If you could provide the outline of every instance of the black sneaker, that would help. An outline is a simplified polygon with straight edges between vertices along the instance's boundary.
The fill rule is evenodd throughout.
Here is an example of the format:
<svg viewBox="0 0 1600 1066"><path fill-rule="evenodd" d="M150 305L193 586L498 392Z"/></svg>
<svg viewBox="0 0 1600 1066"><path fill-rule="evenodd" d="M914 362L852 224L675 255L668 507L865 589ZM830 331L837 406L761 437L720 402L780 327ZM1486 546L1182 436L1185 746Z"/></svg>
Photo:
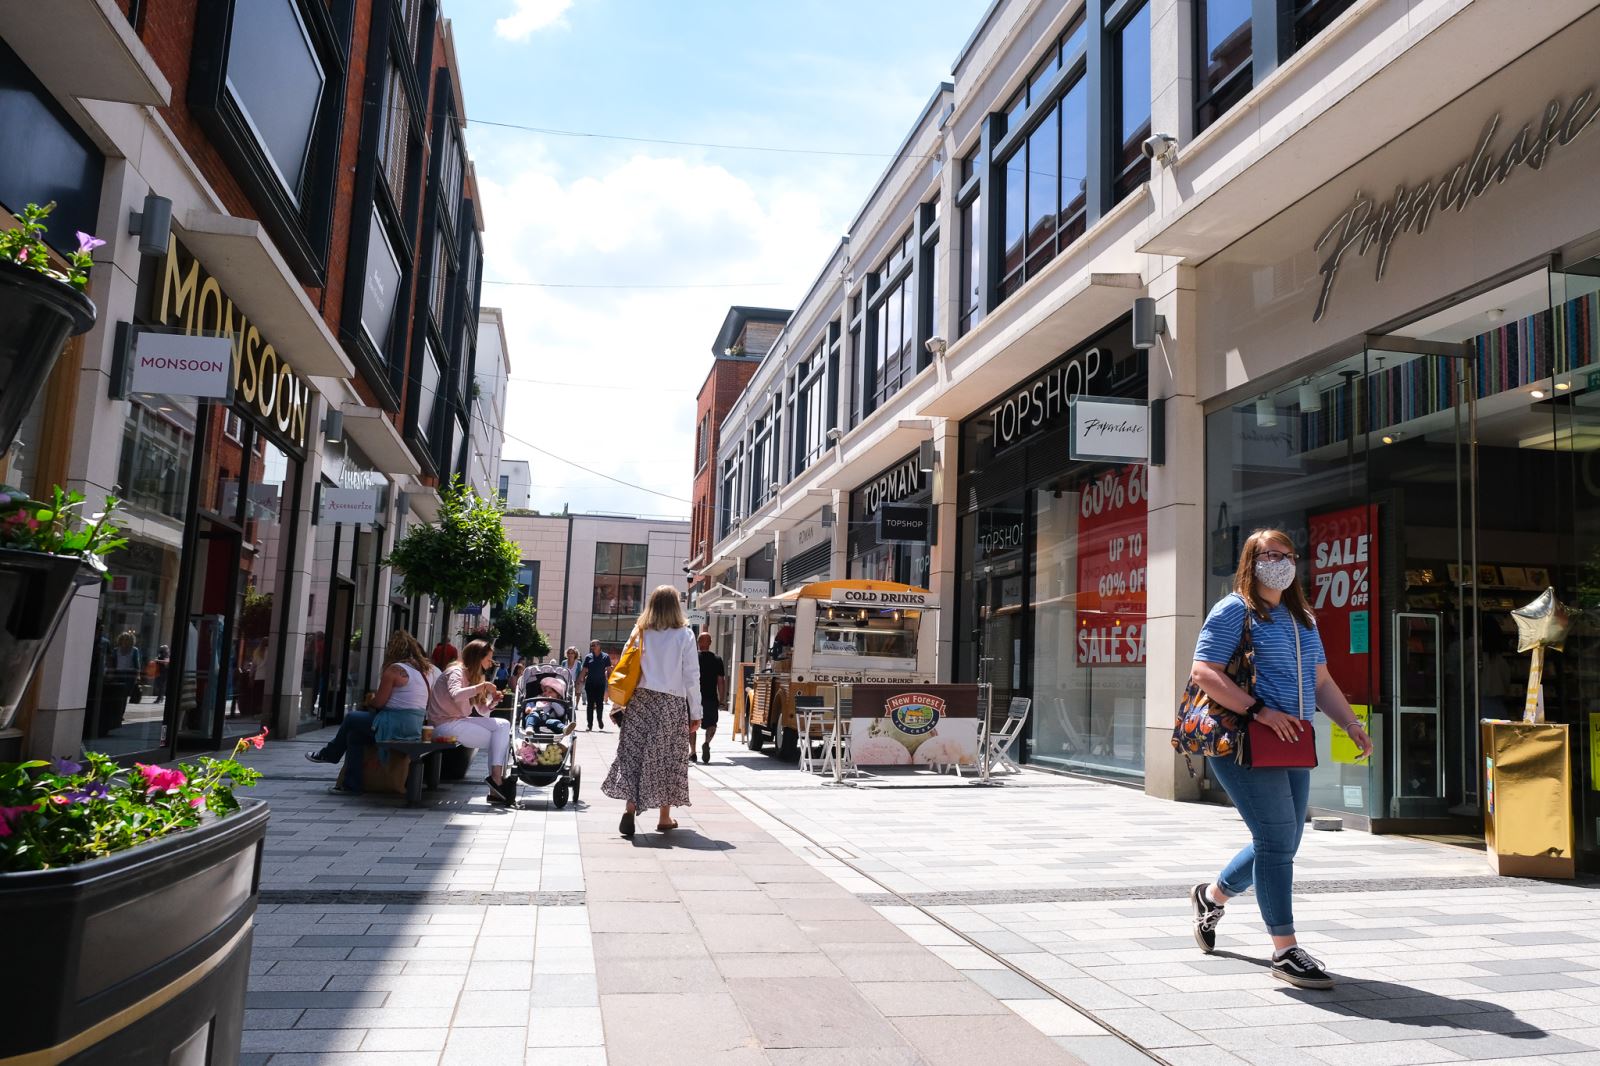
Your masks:
<svg viewBox="0 0 1600 1066"><path fill-rule="evenodd" d="M1191 904L1194 911L1194 923L1193 934L1197 944L1203 952L1209 954L1214 951L1216 942L1216 926L1224 916L1225 906L1212 902L1208 894L1209 884L1201 884L1194 887L1191 892Z"/></svg>
<svg viewBox="0 0 1600 1066"><path fill-rule="evenodd" d="M307 761L314 763L333 763L335 760L324 757L321 750L304 752L304 756Z"/></svg>
<svg viewBox="0 0 1600 1066"><path fill-rule="evenodd" d="M707 742L702 745L702 762L708 765L711 757L710 751L709 742Z"/></svg>
<svg viewBox="0 0 1600 1066"><path fill-rule="evenodd" d="M1295 946L1287 950L1281 957L1275 958L1272 964L1272 975L1297 987L1312 989L1327 989L1333 986L1334 980L1325 972L1320 963L1302 948Z"/></svg>

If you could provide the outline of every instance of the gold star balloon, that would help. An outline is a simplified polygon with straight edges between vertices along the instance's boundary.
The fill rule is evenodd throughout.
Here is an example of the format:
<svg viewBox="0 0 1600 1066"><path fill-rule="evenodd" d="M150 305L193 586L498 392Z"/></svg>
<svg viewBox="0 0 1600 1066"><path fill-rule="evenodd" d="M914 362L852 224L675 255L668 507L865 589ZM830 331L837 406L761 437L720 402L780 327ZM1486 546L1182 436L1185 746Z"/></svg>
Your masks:
<svg viewBox="0 0 1600 1066"><path fill-rule="evenodd" d="M1573 612L1557 599L1553 588L1548 588L1532 602L1510 612L1517 626L1519 637L1518 652L1527 651L1545 646L1561 652L1571 625Z"/></svg>

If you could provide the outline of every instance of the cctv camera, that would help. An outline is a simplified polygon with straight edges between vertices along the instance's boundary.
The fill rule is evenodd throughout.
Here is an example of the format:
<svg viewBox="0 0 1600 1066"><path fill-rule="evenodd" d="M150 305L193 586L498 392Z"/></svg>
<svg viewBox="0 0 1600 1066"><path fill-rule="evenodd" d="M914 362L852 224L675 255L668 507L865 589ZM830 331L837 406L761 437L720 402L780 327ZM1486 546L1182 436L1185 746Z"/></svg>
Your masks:
<svg viewBox="0 0 1600 1066"><path fill-rule="evenodd" d="M945 352L947 348L947 342L943 337L935 336L929 338L925 343L925 348L931 355L938 356L942 356Z"/></svg>
<svg viewBox="0 0 1600 1066"><path fill-rule="evenodd" d="M1151 136L1142 142L1141 149L1143 155L1148 159L1158 162L1164 166L1170 166L1176 157L1177 145L1177 139L1167 134L1158 133Z"/></svg>
<svg viewBox="0 0 1600 1066"><path fill-rule="evenodd" d="M842 439L843 433L839 428L832 428L827 431L826 438L829 442L836 443Z"/></svg>

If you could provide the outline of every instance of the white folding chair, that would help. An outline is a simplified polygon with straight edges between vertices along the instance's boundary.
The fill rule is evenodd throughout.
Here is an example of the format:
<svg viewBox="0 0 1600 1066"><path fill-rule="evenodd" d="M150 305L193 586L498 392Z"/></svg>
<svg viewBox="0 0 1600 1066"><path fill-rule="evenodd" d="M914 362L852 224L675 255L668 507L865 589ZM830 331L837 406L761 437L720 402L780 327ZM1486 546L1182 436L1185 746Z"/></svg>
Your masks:
<svg viewBox="0 0 1600 1066"><path fill-rule="evenodd" d="M795 697L795 712L798 735L799 765L803 772L816 772L826 765L825 754L820 758L814 754L814 745L821 741L825 746L831 735L831 723L824 720L831 711L823 705L821 697Z"/></svg>
<svg viewBox="0 0 1600 1066"><path fill-rule="evenodd" d="M1006 721L998 731L992 730L987 733L987 754L991 772L1002 764L1014 772L1020 772L1021 767L1008 753L1019 736L1028 716L1031 706L1031 698L1015 697L1010 699Z"/></svg>

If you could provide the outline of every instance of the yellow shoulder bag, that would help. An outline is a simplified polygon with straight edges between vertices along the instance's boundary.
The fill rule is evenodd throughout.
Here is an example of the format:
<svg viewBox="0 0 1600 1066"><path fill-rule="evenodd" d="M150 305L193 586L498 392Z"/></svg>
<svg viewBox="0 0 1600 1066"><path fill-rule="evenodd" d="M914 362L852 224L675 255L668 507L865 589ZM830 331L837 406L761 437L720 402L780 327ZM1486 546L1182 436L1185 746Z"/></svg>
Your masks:
<svg viewBox="0 0 1600 1066"><path fill-rule="evenodd" d="M642 674L642 640L636 625L607 681L607 696L615 707L622 708L629 703L640 681Z"/></svg>

